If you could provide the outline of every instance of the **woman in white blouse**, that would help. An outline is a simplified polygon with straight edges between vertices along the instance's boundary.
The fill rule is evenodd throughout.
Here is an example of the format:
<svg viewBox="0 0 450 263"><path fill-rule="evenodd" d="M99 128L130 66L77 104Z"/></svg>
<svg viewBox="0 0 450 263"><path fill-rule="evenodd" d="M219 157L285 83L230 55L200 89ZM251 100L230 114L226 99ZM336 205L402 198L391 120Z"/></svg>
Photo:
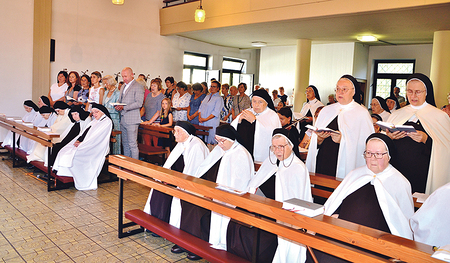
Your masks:
<svg viewBox="0 0 450 263"><path fill-rule="evenodd" d="M60 71L57 76L57 83L55 83L51 86L49 91L48 93L48 97L50 100L50 105L47 106L53 106L56 101L64 101L65 99L65 94L68 88L69 87L67 83L68 81L68 76L67 72L63 71Z"/></svg>

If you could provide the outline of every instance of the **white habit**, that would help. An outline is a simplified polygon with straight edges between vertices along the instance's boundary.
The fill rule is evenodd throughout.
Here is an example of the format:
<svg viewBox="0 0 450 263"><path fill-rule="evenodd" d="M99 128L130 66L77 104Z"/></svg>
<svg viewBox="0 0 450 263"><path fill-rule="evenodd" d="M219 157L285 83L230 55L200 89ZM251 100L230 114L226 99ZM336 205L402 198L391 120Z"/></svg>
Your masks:
<svg viewBox="0 0 450 263"><path fill-rule="evenodd" d="M177 143L175 147L171 152L163 167L171 170L172 165L176 162L181 155L183 155L184 166L183 173L188 175L193 176L195 172L198 167L204 160L209 153L208 149L203 141L197 137L193 135L189 135L186 141L181 143ZM180 227L181 217L181 203L179 198L173 197L171 206L171 210L169 222L172 225L178 228ZM151 189L148 199L144 208L144 212L151 214L150 200L151 200L153 189Z"/></svg>
<svg viewBox="0 0 450 263"><path fill-rule="evenodd" d="M248 185L254 174L254 165L252 157L248 151L239 143L235 141L229 150L225 151L219 146L216 146L200 166L196 173L196 177L200 177L204 174L222 157L217 174L216 183L239 191L248 191ZM226 237L227 229L230 218L213 211L211 213L211 218L209 242L214 248L226 250Z"/></svg>
<svg viewBox="0 0 450 263"><path fill-rule="evenodd" d="M265 160L249 185L249 192L255 193L258 187L266 181L275 173L275 200L281 202L288 200L292 198L296 198L311 202L313 201L311 191L311 187L309 173L303 162L293 153L283 161L280 162L277 168L276 161L277 159L273 153L270 153L271 156ZM291 241L283 237L278 236L278 246L274 257L273 262L304 262L306 259L306 247L297 243ZM289 164L291 166L284 167Z"/></svg>
<svg viewBox="0 0 450 263"><path fill-rule="evenodd" d="M427 183L426 188L426 193L429 194L450 181L450 117L444 112L428 104L419 109L415 109L410 105L404 107L394 112L387 121L396 125L402 125L412 117L415 115L419 120L426 132L433 140Z"/></svg>
<svg viewBox="0 0 450 263"><path fill-rule="evenodd" d="M339 103L334 103L323 108L318 117L315 126L319 128L324 128L338 116L338 126L341 133L341 138L338 155L336 175L337 178L343 178L352 170L360 166L365 165L365 161L362 155L365 149L365 142L367 137L374 132L372 120L366 108L353 101L346 105L342 105ZM312 133L306 164L308 171L315 172L316 170L316 158L318 151L317 138L317 134Z"/></svg>
<svg viewBox="0 0 450 263"><path fill-rule="evenodd" d="M254 138L254 149L253 151L254 161L258 163L262 163L269 155L269 147L271 144L272 134L273 130L277 128L281 128L281 124L277 113L268 107L262 112L263 113L258 114L254 112L253 108L248 109L256 116L256 122ZM239 119L241 114L236 117L236 118L231 124L236 130L239 123Z"/></svg>
<svg viewBox="0 0 450 263"><path fill-rule="evenodd" d="M450 183L448 183L435 191L430 195L420 208L410 219L410 223L414 236L414 240L420 242L433 246L442 246L450 244L450 212L448 203L450 199Z"/></svg>
<svg viewBox="0 0 450 263"><path fill-rule="evenodd" d="M61 149L56 158L53 169L57 170L57 175L73 177L74 179L76 189L81 190L93 190L97 188L97 177L100 173L105 160L105 158L109 151L110 136L112 128L112 120L105 115L104 115L98 120L93 120L87 128L91 127L84 139L76 148L71 142Z"/></svg>
<svg viewBox="0 0 450 263"><path fill-rule="evenodd" d="M337 210L345 198L363 186L370 182L374 187L378 202L390 231L394 235L400 236L405 238L412 239L412 232L409 225L409 218L414 214L414 209L411 191L411 186L409 182L400 172L390 165L381 173L375 174L365 165L354 170L348 174L324 204L325 210L324 214L330 216Z"/></svg>

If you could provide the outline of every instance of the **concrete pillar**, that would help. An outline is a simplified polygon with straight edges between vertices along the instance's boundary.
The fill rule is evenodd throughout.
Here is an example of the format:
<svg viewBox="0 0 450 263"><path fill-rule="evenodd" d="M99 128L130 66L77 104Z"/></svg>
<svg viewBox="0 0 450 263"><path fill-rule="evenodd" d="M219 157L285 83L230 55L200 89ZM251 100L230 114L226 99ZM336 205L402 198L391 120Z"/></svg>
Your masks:
<svg viewBox="0 0 450 263"><path fill-rule="evenodd" d="M439 108L443 106L448 104L447 97L447 93L450 92L450 76L449 72L450 66L450 30L445 31L438 31L434 32L433 46L432 55L430 75L430 79L432 80L434 88L434 94L436 102L436 106Z"/></svg>
<svg viewBox="0 0 450 263"><path fill-rule="evenodd" d="M35 102L39 101L39 97L43 95L47 96L50 86L50 51L51 33L52 11L52 0L34 0L34 17L33 40L33 78L32 97ZM58 59L57 55L55 59Z"/></svg>
<svg viewBox="0 0 450 263"><path fill-rule="evenodd" d="M305 91L309 83L310 68L311 50L311 40L305 39L298 39L297 42L296 63L295 78L294 97L293 108L295 112L299 112L301 109L303 104L306 100L306 96Z"/></svg>

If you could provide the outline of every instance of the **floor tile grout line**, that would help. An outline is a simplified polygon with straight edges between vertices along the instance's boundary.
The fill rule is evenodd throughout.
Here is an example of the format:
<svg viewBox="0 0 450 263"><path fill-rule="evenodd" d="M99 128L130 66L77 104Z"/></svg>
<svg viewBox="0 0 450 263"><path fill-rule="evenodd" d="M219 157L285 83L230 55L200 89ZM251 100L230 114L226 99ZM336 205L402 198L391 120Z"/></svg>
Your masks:
<svg viewBox="0 0 450 263"><path fill-rule="evenodd" d="M1 230L0 233L3 237L14 250L25 263L26 261L13 245L4 235ZM3 257L2 260L4 260Z"/></svg>

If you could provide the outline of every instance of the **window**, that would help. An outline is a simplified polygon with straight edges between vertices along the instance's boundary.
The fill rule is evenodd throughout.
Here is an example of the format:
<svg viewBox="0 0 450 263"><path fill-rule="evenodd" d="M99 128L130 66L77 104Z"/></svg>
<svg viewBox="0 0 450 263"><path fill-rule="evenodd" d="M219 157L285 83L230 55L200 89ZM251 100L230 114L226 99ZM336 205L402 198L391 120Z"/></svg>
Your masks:
<svg viewBox="0 0 450 263"><path fill-rule="evenodd" d="M406 80L409 75L414 73L415 65L415 60L375 60L374 71L373 93L375 96L379 96L383 98L386 98L393 95L393 91L394 87L400 87L400 96L406 97Z"/></svg>
<svg viewBox="0 0 450 263"><path fill-rule="evenodd" d="M246 61L244 60L237 59L225 57L223 58L222 71L222 84L227 83L231 86L237 86L240 82L240 75L245 72L244 68L245 64L246 66Z"/></svg>
<svg viewBox="0 0 450 263"><path fill-rule="evenodd" d="M204 82L206 79L206 71L208 68L208 64L209 56L207 55L189 52L185 52L183 59L183 82L188 83Z"/></svg>

